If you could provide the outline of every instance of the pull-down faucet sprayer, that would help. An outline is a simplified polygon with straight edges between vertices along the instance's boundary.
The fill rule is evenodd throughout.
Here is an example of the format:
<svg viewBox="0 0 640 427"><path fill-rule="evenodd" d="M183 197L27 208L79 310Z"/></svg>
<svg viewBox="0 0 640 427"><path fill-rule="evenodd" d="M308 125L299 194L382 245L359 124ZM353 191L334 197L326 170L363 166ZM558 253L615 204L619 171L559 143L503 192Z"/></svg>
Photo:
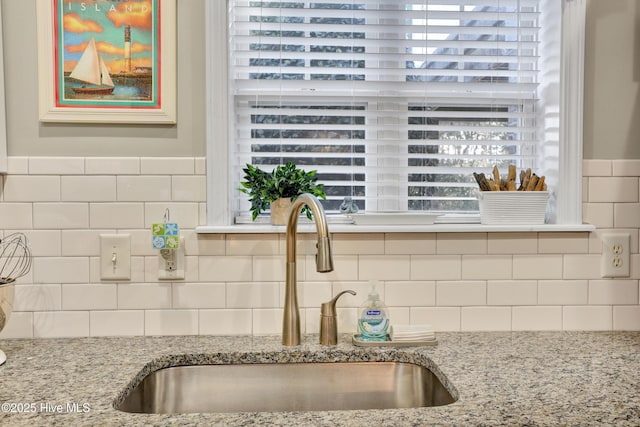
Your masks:
<svg viewBox="0 0 640 427"><path fill-rule="evenodd" d="M316 268L318 272L328 272L333 271L333 264L330 237L325 212L317 198L310 194L306 193L297 197L293 202L290 211L286 231L286 280L283 322L282 344L286 346L294 346L299 345L301 340L300 327L300 316L297 295L296 256L297 230L298 218L305 204L311 209L316 226L318 242L317 243Z"/></svg>

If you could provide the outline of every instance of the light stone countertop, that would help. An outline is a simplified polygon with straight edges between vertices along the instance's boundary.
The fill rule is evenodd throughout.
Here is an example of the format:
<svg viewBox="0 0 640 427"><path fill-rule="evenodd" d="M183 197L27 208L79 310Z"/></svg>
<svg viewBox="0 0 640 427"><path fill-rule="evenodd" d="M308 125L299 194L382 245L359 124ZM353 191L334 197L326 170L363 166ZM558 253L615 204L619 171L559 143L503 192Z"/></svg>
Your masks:
<svg viewBox="0 0 640 427"><path fill-rule="evenodd" d="M343 335L337 347L322 347L317 344L317 335L307 336L302 346L290 348L281 346L279 337L152 337L0 340L0 347L8 355L7 363L0 368L0 425L225 425L399 426L420 425L523 425L640 426L640 332L509 332L504 333L437 333L438 345L434 347L402 348L362 348L351 345L349 336ZM274 361L291 359L317 361L401 358L430 365L454 386L459 396L458 402L441 407L386 410L265 413L152 415L123 413L112 408L113 403L146 366L150 369L187 360L198 363L226 360L253 359ZM77 404L77 412L68 412L68 405ZM10 413L11 408L22 413Z"/></svg>

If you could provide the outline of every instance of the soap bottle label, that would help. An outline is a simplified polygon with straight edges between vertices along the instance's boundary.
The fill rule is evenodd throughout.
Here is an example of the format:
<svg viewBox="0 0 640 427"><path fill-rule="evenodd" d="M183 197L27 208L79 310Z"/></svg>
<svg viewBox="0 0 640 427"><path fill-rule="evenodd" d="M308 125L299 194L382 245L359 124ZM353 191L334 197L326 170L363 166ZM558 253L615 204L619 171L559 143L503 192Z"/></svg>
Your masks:
<svg viewBox="0 0 640 427"><path fill-rule="evenodd" d="M389 322L385 315L381 315L381 310L367 310L366 314L363 318L359 319L358 325L360 330L361 338L364 341L386 341ZM377 315L370 315L370 312L377 312Z"/></svg>

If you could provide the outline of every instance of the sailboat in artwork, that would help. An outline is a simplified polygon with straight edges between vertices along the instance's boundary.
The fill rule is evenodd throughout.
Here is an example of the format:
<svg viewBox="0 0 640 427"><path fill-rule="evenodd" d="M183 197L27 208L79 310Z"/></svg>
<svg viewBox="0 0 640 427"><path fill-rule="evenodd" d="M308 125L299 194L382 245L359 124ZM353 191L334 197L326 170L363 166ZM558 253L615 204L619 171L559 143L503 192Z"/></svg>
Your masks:
<svg viewBox="0 0 640 427"><path fill-rule="evenodd" d="M84 86L72 88L75 93L82 94L105 95L111 94L114 90L114 84L111 78L108 70L102 58L97 51L94 38L92 37L75 67L72 71L69 77L85 82Z"/></svg>

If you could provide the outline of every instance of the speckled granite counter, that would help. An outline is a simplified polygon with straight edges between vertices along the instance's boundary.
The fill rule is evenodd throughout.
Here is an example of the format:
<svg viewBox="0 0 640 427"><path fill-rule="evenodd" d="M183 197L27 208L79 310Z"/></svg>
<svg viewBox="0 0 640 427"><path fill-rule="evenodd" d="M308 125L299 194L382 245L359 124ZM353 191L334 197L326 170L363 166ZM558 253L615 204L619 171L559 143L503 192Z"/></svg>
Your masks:
<svg viewBox="0 0 640 427"><path fill-rule="evenodd" d="M390 349L353 347L345 335L337 347L324 348L316 344L317 336L306 337L304 345L296 348L283 348L276 337L159 337L8 340L0 340L0 347L7 353L8 361L0 370L1 425L239 425L388 426L423 425L581 425L640 426L640 333L608 333L526 332L522 333L439 333L437 347ZM319 354L320 360L347 356L382 358L399 351L408 359L417 358L437 366L459 393L459 400L451 405L429 408L389 410L270 413L153 415L123 413L112 408L113 401L149 362L172 360L172 355L193 355L187 358L211 357L246 358L248 353L257 353L257 357L298 357L290 353Z"/></svg>

